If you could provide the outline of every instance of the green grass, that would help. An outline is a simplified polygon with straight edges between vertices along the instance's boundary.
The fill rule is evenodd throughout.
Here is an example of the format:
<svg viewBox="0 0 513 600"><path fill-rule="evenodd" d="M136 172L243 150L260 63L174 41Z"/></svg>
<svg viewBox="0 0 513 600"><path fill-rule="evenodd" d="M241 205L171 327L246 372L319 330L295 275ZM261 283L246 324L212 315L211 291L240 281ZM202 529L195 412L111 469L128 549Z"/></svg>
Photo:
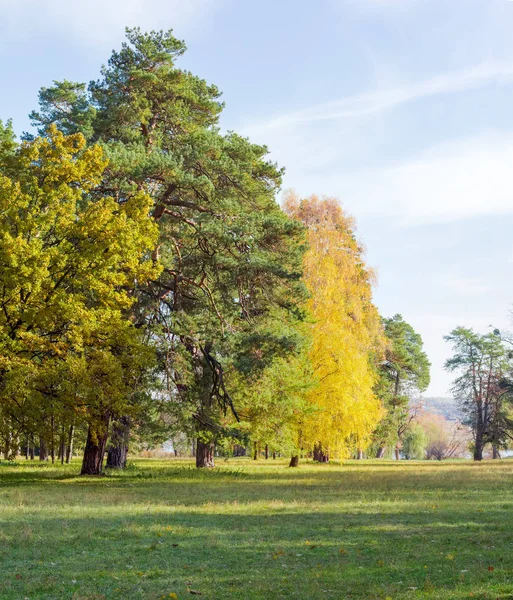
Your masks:
<svg viewBox="0 0 513 600"><path fill-rule="evenodd" d="M75 600L132 599L189 598L197 591L206 599L393 599L513 599L513 461L436 463L350 462L343 465L303 465L298 469L287 469L284 462L237 460L219 461L215 472L196 471L185 461L139 460L127 471L96 479L77 477L78 463L67 467L21 463L17 466L0 464L0 600L71 599Z"/></svg>

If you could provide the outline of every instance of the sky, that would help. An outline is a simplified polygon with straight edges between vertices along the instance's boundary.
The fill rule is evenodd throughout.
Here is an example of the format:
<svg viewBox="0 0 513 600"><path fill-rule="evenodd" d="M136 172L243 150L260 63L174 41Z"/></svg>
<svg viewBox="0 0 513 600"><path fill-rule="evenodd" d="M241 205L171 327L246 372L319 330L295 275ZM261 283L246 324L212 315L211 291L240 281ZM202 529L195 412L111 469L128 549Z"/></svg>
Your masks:
<svg viewBox="0 0 513 600"><path fill-rule="evenodd" d="M374 299L384 317L400 313L421 334L432 365L432 382L425 395L448 396L452 377L442 367L451 350L442 337L461 324L486 333L491 327L513 331L513 186L511 182L513 170L513 1L503 0L246 0L0 0L0 119L12 118L17 132L29 130L28 112L37 107L37 91L55 80L89 81L98 78L100 67L123 40L125 26L139 25L143 29L171 29L189 48L179 64L221 88L226 105L221 124L269 147L271 158L286 168L283 189L294 188L302 197L314 193L334 197L358 220L358 235L367 249L367 261L379 274Z"/></svg>

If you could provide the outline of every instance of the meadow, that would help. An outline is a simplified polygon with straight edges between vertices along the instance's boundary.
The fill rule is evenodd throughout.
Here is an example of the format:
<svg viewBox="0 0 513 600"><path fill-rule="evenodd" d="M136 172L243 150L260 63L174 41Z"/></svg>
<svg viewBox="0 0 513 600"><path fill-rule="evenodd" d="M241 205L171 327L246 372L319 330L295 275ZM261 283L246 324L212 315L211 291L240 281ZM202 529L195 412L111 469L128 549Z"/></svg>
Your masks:
<svg viewBox="0 0 513 600"><path fill-rule="evenodd" d="M184 599L196 596L206 599L369 599L396 600L410 598L437 599L513 599L513 461L457 462L356 462L321 465L304 462L298 469L288 469L284 461L219 460L215 471L196 471L189 460L136 459L126 471L95 478L78 477L79 463L68 466L18 462L0 464L0 600Z"/></svg>

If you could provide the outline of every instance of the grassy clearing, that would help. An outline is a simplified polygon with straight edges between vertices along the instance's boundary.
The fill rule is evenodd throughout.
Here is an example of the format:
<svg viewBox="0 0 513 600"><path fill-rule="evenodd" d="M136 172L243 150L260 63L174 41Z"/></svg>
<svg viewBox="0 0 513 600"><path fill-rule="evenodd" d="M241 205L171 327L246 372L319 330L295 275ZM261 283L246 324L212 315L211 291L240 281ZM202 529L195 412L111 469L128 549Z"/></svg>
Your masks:
<svg viewBox="0 0 513 600"><path fill-rule="evenodd" d="M356 598L397 600L405 598L444 599L513 599L513 461L473 463L436 463L349 462L341 466L305 464L295 471L279 461L259 462L242 459L221 462L214 472L197 472L188 461L137 460L128 471L97 479L77 478L78 464L67 467L22 463L17 467L0 465L0 600L71 599L75 600L189 598L197 591L206 599L331 599Z"/></svg>

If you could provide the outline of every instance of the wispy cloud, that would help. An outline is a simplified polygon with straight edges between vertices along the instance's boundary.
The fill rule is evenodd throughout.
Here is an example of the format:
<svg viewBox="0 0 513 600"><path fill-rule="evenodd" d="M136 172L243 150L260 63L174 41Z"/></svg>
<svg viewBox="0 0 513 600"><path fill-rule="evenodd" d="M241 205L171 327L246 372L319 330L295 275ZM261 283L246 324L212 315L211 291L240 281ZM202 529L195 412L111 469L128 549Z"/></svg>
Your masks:
<svg viewBox="0 0 513 600"><path fill-rule="evenodd" d="M373 168L361 168L350 171L324 170L308 171L306 165L296 164L289 169L286 184L304 193L319 190L339 197L357 217L371 216L394 219L395 224L410 225L447 222L487 215L513 214L513 193L511 189L511 166L513 162L513 132L498 133L491 132L459 140L455 142L438 144L412 158Z"/></svg>
<svg viewBox="0 0 513 600"><path fill-rule="evenodd" d="M263 123L248 126L246 130L249 134L256 130L281 128L286 126L349 118L370 115L393 109L401 105L420 99L436 95L457 93L491 84L513 83L513 63L484 62L466 69L446 73L419 82L383 89L379 89L364 93L343 98L334 102L319 104L305 109L284 114L274 117Z"/></svg>
<svg viewBox="0 0 513 600"><path fill-rule="evenodd" d="M102 50L116 46L123 35L124 27L137 25L144 29L163 29L174 28L179 36L202 23L211 12L222 4L222 0L91 0L84 1L58 0L0 0L0 46L13 39L30 39L43 30L46 36L51 33L67 39L77 39L81 43Z"/></svg>

